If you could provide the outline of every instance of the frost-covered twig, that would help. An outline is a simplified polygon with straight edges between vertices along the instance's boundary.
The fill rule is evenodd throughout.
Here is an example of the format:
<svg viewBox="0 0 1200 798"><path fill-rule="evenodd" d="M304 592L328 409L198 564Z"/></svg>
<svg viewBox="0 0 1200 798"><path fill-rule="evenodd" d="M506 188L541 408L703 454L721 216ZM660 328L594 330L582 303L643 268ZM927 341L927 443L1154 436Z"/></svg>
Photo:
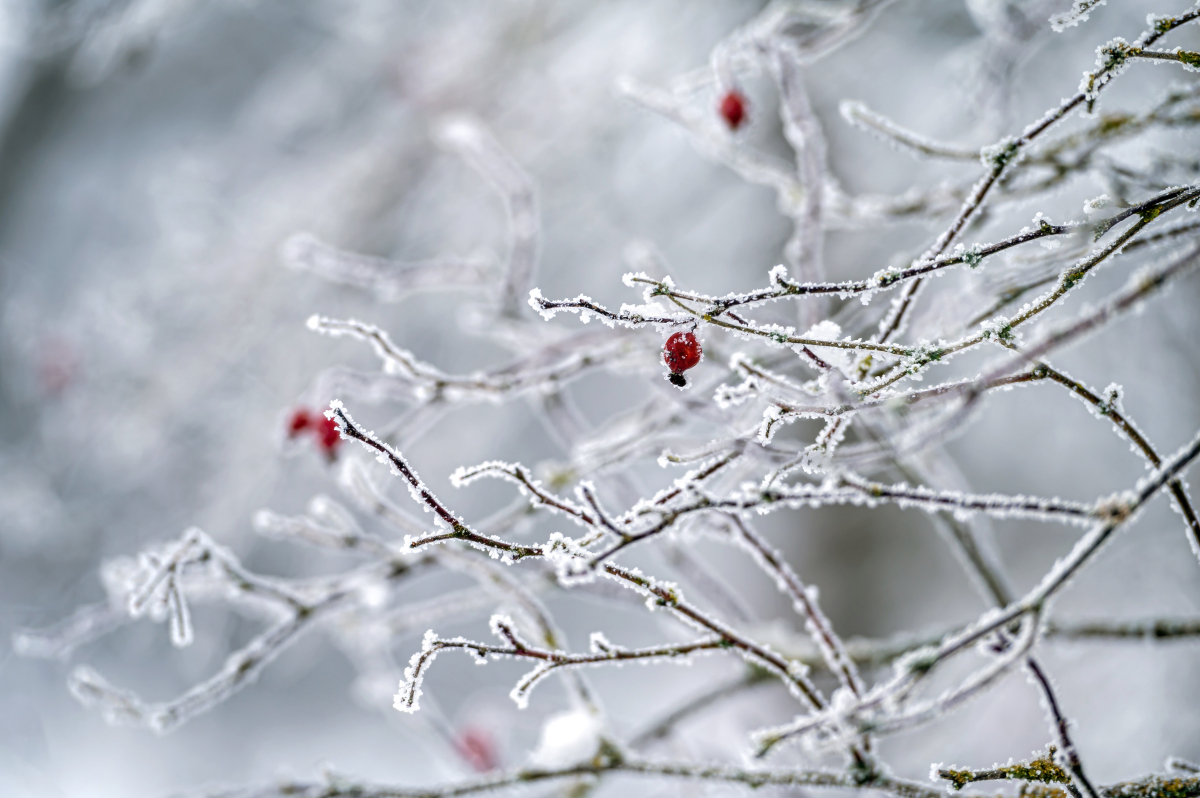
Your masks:
<svg viewBox="0 0 1200 798"><path fill-rule="evenodd" d="M733 784L753 788L773 786L798 788L817 787L857 790L868 788L901 798L949 798L953 793L886 774L876 774L864 781L859 774L819 770L802 770L783 768L747 768L733 765L645 760L625 757L606 757L603 761L581 763L555 769L528 768L471 782L438 786L407 788L338 779L309 782L285 781L270 785L206 791L203 798L284 798L288 796L307 798L450 798L584 776L600 776L611 773ZM1173 777L1151 776L1140 780L1109 785L1100 789L1101 798L1194 798L1200 794L1200 777ZM1068 798L1067 791L1046 787L1036 793L1043 798Z"/></svg>
<svg viewBox="0 0 1200 798"><path fill-rule="evenodd" d="M1010 166L1020 159L1028 145L1050 128L1085 103L1090 113L1098 95L1111 81L1123 64L1123 59L1112 56L1085 80L1085 88L1046 113L1041 119L1027 127L1018 138L1009 137L981 150L981 158L989 169L975 186L953 221L925 252L920 259L929 260L941 255L963 230L968 222L981 207L989 192ZM880 326L878 340L885 341L901 330L922 281L907 284ZM1161 20L1139 38L1145 47L1167 32L1200 17L1200 8L1178 17Z"/></svg>
<svg viewBox="0 0 1200 798"><path fill-rule="evenodd" d="M1033 590L1001 610L989 611L961 632L946 637L936 646L916 652L904 661L892 681L877 686L865 697L835 710L802 717L786 725L761 731L757 735L761 754L790 737L820 731L827 724L836 730L866 711L872 711L898 695L906 694L939 663L957 654L986 637L1021 621L1022 630L1017 640L1004 646L1004 652L995 662L964 681L959 687L934 702L920 705L893 715L852 721L866 724L873 732L892 731L928 721L990 684L1028 651L1036 640L1036 624L1029 616L1039 617L1046 603L1141 506L1200 455L1200 437L1199 433L1189 444L1181 449L1150 477L1139 482L1136 490L1115 498L1107 504L1108 520L1099 523L1081 538L1066 557L1058 561Z"/></svg>
<svg viewBox="0 0 1200 798"><path fill-rule="evenodd" d="M935 142L909 130L904 129L888 118L872 110L862 103L855 101L843 101L839 107L842 117L850 124L877 135L900 148L926 157L975 162L979 157L979 150L961 147Z"/></svg>
<svg viewBox="0 0 1200 798"><path fill-rule="evenodd" d="M781 39L773 39L768 46L768 67L774 77L780 93L780 112L785 136L795 153L797 176L804 190L795 215L794 233L784 249L785 256L801 281L808 282L819 281L824 278L824 231L826 168L826 146L824 133L810 103L800 66L802 58L801 49ZM810 327L823 317L821 305L801 304L799 319L802 327Z"/></svg>
<svg viewBox="0 0 1200 798"><path fill-rule="evenodd" d="M504 202L508 217L508 248L505 277L501 294L501 310L506 316L517 317L534 275L540 248L540 219L535 184L519 164L500 144L488 129L474 119L463 117L449 120L437 130L437 137L441 144L457 153L491 183Z"/></svg>
<svg viewBox="0 0 1200 798"><path fill-rule="evenodd" d="M778 587L790 597L796 610L805 620L806 627L830 669L846 689L856 696L861 696L865 688L856 666L846 650L845 645L836 633L827 617L819 609L815 590L804 585L794 571L776 550L739 516L729 514L740 539L763 568L772 574Z"/></svg>
<svg viewBox="0 0 1200 798"><path fill-rule="evenodd" d="M686 658L695 653L728 647L727 641L719 637L690 642L632 649L613 646L601 633L593 633L591 640L592 654L573 654L560 650L545 649L530 645L519 636L511 619L501 616L492 616L491 625L493 633L508 645L497 646L460 638L442 638L430 631L425 636L421 650L414 654L405 673L405 680L395 698L395 707L406 712L415 712L419 707L422 681L429 666L441 650L460 649L471 654L480 662L501 658L531 659L539 664L519 680L510 695L519 707L526 707L533 688L555 670L640 660Z"/></svg>
<svg viewBox="0 0 1200 798"><path fill-rule="evenodd" d="M288 795L306 798L449 798L585 776L602 776L606 774L624 774L698 781L702 783L726 783L753 788L770 786L791 787L821 787L857 790L866 786L902 798L950 798L948 792L884 774L873 774L869 780L863 781L860 774L818 770L751 768L720 764L642 760L610 752L597 760L551 769L528 768L475 781L441 786L410 788L337 780L314 782L282 782L271 785L204 792L205 798L283 798ZM1178 798L1192 798L1200 793L1200 778L1184 780L1186 786ZM1168 798L1148 785L1142 794L1135 793L1136 798ZM1119 798L1127 785L1119 785L1106 794L1106 798Z"/></svg>
<svg viewBox="0 0 1200 798"><path fill-rule="evenodd" d="M13 635L13 651L22 656L51 659L66 659L79 647L111 632L132 621L125 607L107 601L82 606L68 617L48 628L42 629L21 629Z"/></svg>
<svg viewBox="0 0 1200 798"><path fill-rule="evenodd" d="M289 238L283 248L283 260L288 266L309 271L330 281L369 290L383 302L397 302L416 291L486 285L496 268L489 258L443 258L407 263L342 251L323 243L312 234L300 233Z"/></svg>
<svg viewBox="0 0 1200 798"><path fill-rule="evenodd" d="M413 498L435 514L451 531L408 540L408 546L413 549L449 540L463 540L510 563L530 557L547 557L573 573L583 551L557 533L545 546L527 546L480 534L465 524L432 494L400 454L355 424L338 402L333 402L330 412L338 421L340 431L379 453L408 484ZM664 606L691 625L714 632L722 638L726 646L772 669L805 700L817 707L824 706L824 699L804 674L791 668L786 660L685 601L674 586L644 575L639 571L607 562L600 567L601 572L646 596L651 604Z"/></svg>
<svg viewBox="0 0 1200 798"><path fill-rule="evenodd" d="M1114 383L1107 388L1103 398L1078 381L1040 361L1034 368L1065 388L1091 406L1096 414L1111 421L1118 432L1132 443L1135 451L1139 453L1152 468L1159 468L1162 462L1156 451L1124 411L1121 405L1121 388ZM1181 480L1175 479L1167 483L1178 509L1184 519L1190 534L1189 540L1194 553L1200 558L1200 521Z"/></svg>
<svg viewBox="0 0 1200 798"><path fill-rule="evenodd" d="M1092 798L1099 798L1097 791L1085 774L1078 752L1070 734L1068 721L1063 714L1049 678L1035 659L1031 657L1026 659L1026 665L1042 692L1056 731L1059 743L1062 748L1062 757L1065 761L1075 784L1068 784L1068 788L1073 794L1081 792Z"/></svg>
<svg viewBox="0 0 1200 798"><path fill-rule="evenodd" d="M373 565L331 581L291 585L255 574L242 567L234 556L198 530L189 530L164 556L151 556L139 571L131 572L126 589L126 611L132 619L147 611L155 613L153 602L164 602L172 620L172 638L179 646L191 637L189 621L175 619L178 612L186 619L187 595L214 590L238 602L250 602L259 613L265 609L274 622L264 631L229 657L220 671L173 700L150 704L131 692L113 686L89 666L76 667L69 684L74 695L86 705L97 707L110 721L143 725L162 734L224 701L255 679L271 661L319 622L353 600L361 583L387 582L407 577L422 560L407 563L393 560L384 566ZM66 630L84 636L93 630L77 628ZM78 637L61 643L59 648L81 642ZM175 629L177 623L188 625L184 631Z"/></svg>
<svg viewBox="0 0 1200 798"><path fill-rule="evenodd" d="M1009 345L1018 354L993 368L972 383L964 383L954 389L963 399L962 404L935 425L935 431L926 430L919 434L923 443L942 436L964 419L981 394L980 389L1031 363L1036 364L1040 358L1102 327L1116 317L1131 309L1174 279L1186 273L1200 263L1200 246L1192 246L1170 258L1157 269L1147 269L1133 275L1125 289L1114 294L1100 307L1083 314L1075 320L1043 335L1036 341L1019 349ZM1052 297L1061 297L1094 266L1098 256L1094 256L1062 274L1058 287L1034 304L1028 305L1018 316L1002 325L998 331L985 330L986 337L995 337L1006 343L1013 326L1025 322L1052 304ZM973 344L969 338L947 347L959 351ZM1141 220L1132 227L1144 224L1146 220Z"/></svg>
<svg viewBox="0 0 1200 798"><path fill-rule="evenodd" d="M603 340L593 334L579 335L565 341L553 343L517 362L506 367L472 375L451 375L417 359L412 353L395 345L384 331L373 325L355 320L336 320L313 316L307 324L311 329L333 336L350 335L370 343L383 363L385 378L403 383L419 401L429 402L444 400L458 401L477 397L495 401L507 394L517 394L562 384L598 366L610 365L636 350L631 341L607 337Z"/></svg>

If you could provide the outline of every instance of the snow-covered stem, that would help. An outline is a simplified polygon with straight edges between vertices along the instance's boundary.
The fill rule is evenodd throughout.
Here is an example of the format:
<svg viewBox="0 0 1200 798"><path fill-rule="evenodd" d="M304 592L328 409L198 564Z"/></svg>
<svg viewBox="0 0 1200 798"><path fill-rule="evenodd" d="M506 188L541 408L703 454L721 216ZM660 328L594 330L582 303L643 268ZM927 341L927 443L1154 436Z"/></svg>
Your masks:
<svg viewBox="0 0 1200 798"><path fill-rule="evenodd" d="M1018 601L1011 604L999 613L987 613L962 632L945 639L938 648L936 660L940 660L957 652L1030 612L1038 612L1049 598L1055 593L1104 545L1114 532L1126 523L1165 485L1174 479L1200 455L1200 433L1190 443L1181 448L1152 473L1140 481L1134 490L1112 499L1105 507L1108 519L1095 525L1091 530L1081 537L1068 555L1057 562L1044 576L1039 584Z"/></svg>
<svg viewBox="0 0 1200 798"><path fill-rule="evenodd" d="M545 545L521 545L476 532L461 520L432 494L400 454L357 425L338 402L334 402L329 413L338 420L341 433L359 441L385 458L392 466L395 473L407 482L414 499L432 511L451 530L444 533L434 533L408 541L408 548L414 550L436 543L452 540L462 540L481 550L492 550L509 562L530 558L567 556L570 560L578 560L578 554L573 553L571 544L558 535ZM803 673L794 671L785 659L749 639L685 601L674 586L643 575L640 571L605 562L599 565L603 573L665 607L691 625L711 631L720 636L726 648L731 648L777 672L796 693L817 708L824 705L824 699Z"/></svg>
<svg viewBox="0 0 1200 798"><path fill-rule="evenodd" d="M1017 328L1028 323L1051 308L1076 287L1099 265L1120 251L1161 213L1189 203L1200 195L1200 188L1190 188L1180 193L1174 193L1151 212L1139 216L1137 221L1105 246L1095 251L1061 273L1053 289L1025 306L1012 319L1004 319L995 333L988 329L936 347L933 351L937 358L916 356L911 365L905 360L888 375L859 390L862 395L876 394L911 375L913 369L930 362L943 360L973 348L994 337L1007 337ZM1074 325L1071 331L1061 331L1050 339L1044 340L1028 351L1022 362L1037 357L1082 334L1103 325L1114 314L1131 306L1191 265L1191 258L1186 256L1124 294L1112 300L1105 307ZM1012 366L1002 371L994 371L981 378L980 383L988 384L1012 371ZM909 350L910 355L920 350Z"/></svg>
<svg viewBox="0 0 1200 798"><path fill-rule="evenodd" d="M264 610L272 621L268 628L231 655L219 672L172 700L149 704L134 693L114 687L87 665L76 668L70 679L71 690L84 704L97 707L110 721L144 726L163 734L195 716L211 709L254 681L272 660L330 615L353 604L360 584L373 582L388 583L404 579L429 562L424 557L405 562L393 559L382 565L372 564L334 579L290 583L257 575L244 568L235 557L198 530L189 530L173 548L173 556L157 562L170 568L174 575L162 578L163 567L155 569L129 592L128 615L136 619L146 595L169 577L175 597L185 608L187 598L205 598L214 593L261 616ZM72 625L59 633L67 636L54 649L67 651L93 634L90 624Z"/></svg>

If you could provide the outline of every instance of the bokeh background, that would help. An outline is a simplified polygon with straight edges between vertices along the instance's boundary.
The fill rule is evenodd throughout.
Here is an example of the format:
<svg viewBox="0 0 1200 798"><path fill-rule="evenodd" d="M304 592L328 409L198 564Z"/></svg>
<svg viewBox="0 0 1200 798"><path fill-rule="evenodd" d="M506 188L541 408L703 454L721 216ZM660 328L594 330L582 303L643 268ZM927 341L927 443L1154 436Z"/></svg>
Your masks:
<svg viewBox="0 0 1200 798"><path fill-rule="evenodd" d="M505 210L479 175L435 144L432 132L450 114L479 118L530 174L539 190L543 240L537 283L548 298L586 293L610 305L634 299L620 281L631 241L655 246L680 284L715 293L761 285L791 232L768 189L748 185L698 152L683 131L617 95L621 75L658 85L707 63L712 46L761 10L761 2L391 0L0 0L0 794L17 797L155 797L202 785L312 775L324 764L367 778L413 784L467 777L471 771L420 719L353 698L354 668L321 634L284 653L256 685L168 736L110 726L70 698L64 679L79 660L153 699L169 698L215 670L252 628L218 608L197 610L197 643L174 651L162 626L143 622L81 649L69 663L17 658L9 639L17 628L45 626L103 595L98 564L198 525L268 574L328 573L347 562L255 537L249 520L259 507L299 513L313 494L334 491L332 470L316 451L284 442L284 420L324 368L375 365L366 346L312 334L303 324L311 313L373 321L423 359L458 373L501 363L506 351L457 324L472 292L424 294L393 304L282 266L281 245L299 230L345 248L402 260L504 249ZM1100 43L1141 32L1147 12L1181 12L1182 0L1110 2L1086 24L1054 35L1044 20L1066 2L897 0L858 39L806 70L806 83L828 139L830 167L849 191L895 194L973 175L979 167L916 162L844 123L837 103L854 98L935 139L977 146L1016 131L1073 91ZM821 593L824 608L845 636L933 631L974 617L984 606L921 511L842 509L780 514L763 527ZM1200 760L1200 649L1192 642L1047 645L1045 656L1093 776L1105 784L1157 769L1168 754ZM1061 391L1044 386L999 397L951 448L975 488L1091 499L1133 485L1143 468L1124 442ZM1060 356L1060 364L1092 385L1125 384L1125 406L1163 453L1176 449L1200 426L1199 284L1192 276L1138 315ZM1054 605L1064 618L1194 617L1200 613L1200 568L1167 501L1160 499ZM503 505L511 494L497 485L454 491L446 479L453 467L496 458L537 464L566 457L527 403L459 407L413 439L407 454L433 488L470 519ZM1020 673L941 723L887 740L881 750L901 774L923 779L934 761L982 767L1027 755L1051 740L1036 693ZM507 765L519 764L562 695L547 685L523 714L506 698L514 668L479 669L448 654L426 684L447 724L487 730ZM739 666L711 658L684 670L667 665L594 674L615 728L628 732ZM781 719L780 692L764 688L727 703L659 748L664 755L738 757L746 729ZM826 258L833 279L866 276L932 238L936 225L921 222L829 233ZM1028 589L1079 534L1071 529L1006 521L995 542L1016 586ZM564 597L551 600L578 644L596 627L630 645L656 640L657 619ZM702 540L695 551L720 563L765 634L794 625L783 602L749 566ZM640 375L599 373L574 384L572 394L597 430L648 393ZM996 239L1042 212L1067 221L1106 186L1085 176L1037 203L1006 206L976 240ZM1105 108L1143 109L1171 82L1197 79L1173 66L1135 66L1104 98ZM748 79L751 145L787 158L768 80ZM1182 129L1113 155L1135 164L1161 150L1200 156L1196 129ZM699 785L623 783L643 795L695 795ZM1089 286L1091 301L1123 282L1131 266L1122 262ZM1169 42L1200 50L1200 30L1191 25ZM355 414L381 424L394 410L380 405ZM396 643L402 660L418 645L419 634ZM713 337L714 351L729 355L738 343ZM462 633L486 634L479 618Z"/></svg>

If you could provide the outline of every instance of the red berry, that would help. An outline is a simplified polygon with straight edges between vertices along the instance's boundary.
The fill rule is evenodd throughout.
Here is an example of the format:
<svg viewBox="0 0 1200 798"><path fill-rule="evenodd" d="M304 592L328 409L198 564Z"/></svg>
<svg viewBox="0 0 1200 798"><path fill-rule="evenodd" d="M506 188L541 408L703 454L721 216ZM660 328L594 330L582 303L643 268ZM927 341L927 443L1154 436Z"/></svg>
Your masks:
<svg viewBox="0 0 1200 798"><path fill-rule="evenodd" d="M694 367L700 362L702 354L702 348L694 333L690 332L677 332L671 335L664 344L663 355L663 361L673 375L679 374Z"/></svg>
<svg viewBox="0 0 1200 798"><path fill-rule="evenodd" d="M460 753L471 765L476 771L486 772L496 769L499 764L495 745L491 736L486 732L477 728L469 727L463 730L455 742Z"/></svg>
<svg viewBox="0 0 1200 798"><path fill-rule="evenodd" d="M744 96L734 88L725 94L718 107L719 112L731 130L736 130L745 122L747 114L747 102Z"/></svg>
<svg viewBox="0 0 1200 798"><path fill-rule="evenodd" d="M315 429L318 445L331 460L336 456L336 451L341 441L341 435L335 422L331 418L319 417L315 424Z"/></svg>
<svg viewBox="0 0 1200 798"><path fill-rule="evenodd" d="M294 438L300 433L308 429L314 425L314 420L308 409L300 408L293 413L289 421L288 428L288 436Z"/></svg>

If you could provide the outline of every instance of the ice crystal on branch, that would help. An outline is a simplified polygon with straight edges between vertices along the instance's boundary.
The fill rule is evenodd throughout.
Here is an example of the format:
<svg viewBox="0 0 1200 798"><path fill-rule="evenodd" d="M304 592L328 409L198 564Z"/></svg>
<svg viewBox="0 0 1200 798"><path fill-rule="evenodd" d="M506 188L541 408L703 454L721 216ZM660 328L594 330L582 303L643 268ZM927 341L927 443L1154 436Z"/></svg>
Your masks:
<svg viewBox="0 0 1200 798"><path fill-rule="evenodd" d="M1052 28L1056 33L1060 33L1070 27L1076 26L1087 21L1093 11L1099 7L1105 5L1108 0L1074 0L1071 9L1063 13L1053 15L1049 20Z"/></svg>

